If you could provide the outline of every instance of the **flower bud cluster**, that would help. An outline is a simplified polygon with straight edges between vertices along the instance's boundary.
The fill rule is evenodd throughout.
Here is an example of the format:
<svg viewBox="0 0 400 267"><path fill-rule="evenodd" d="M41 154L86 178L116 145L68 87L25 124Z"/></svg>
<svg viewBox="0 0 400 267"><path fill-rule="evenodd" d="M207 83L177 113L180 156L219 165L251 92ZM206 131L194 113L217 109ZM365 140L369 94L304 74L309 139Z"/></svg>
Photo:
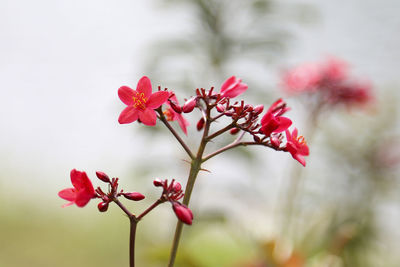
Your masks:
<svg viewBox="0 0 400 267"><path fill-rule="evenodd" d="M97 194L98 199L99 197L103 201L98 204L98 208L100 212L104 212L108 210L109 203L115 201L115 199L121 196L123 196L127 199L135 201L139 201L144 199L145 197L144 195L138 192L130 192L126 193L122 190L118 192L118 178L114 178L110 179L106 173L98 171L95 173L99 180L109 184L108 191L106 194L99 186L95 191Z"/></svg>
<svg viewBox="0 0 400 267"><path fill-rule="evenodd" d="M179 202L178 202L184 195L181 184L173 179L169 184L167 179L164 180L156 179L153 182L154 186L159 187L163 189L160 199L163 201L169 201L172 205L173 210L179 220L186 224L190 225L192 224L193 216L192 211L185 205Z"/></svg>

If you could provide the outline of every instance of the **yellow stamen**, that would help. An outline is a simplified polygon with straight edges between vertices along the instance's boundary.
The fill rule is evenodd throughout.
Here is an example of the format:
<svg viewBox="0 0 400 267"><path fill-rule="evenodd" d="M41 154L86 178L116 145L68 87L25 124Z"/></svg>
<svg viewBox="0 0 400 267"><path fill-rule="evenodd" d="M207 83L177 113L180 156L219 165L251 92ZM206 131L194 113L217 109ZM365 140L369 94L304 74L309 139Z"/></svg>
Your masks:
<svg viewBox="0 0 400 267"><path fill-rule="evenodd" d="M134 105L134 107L138 109L145 110L146 107L145 104L147 100L144 95L144 93L142 93L134 92L136 93L134 97L133 95Z"/></svg>

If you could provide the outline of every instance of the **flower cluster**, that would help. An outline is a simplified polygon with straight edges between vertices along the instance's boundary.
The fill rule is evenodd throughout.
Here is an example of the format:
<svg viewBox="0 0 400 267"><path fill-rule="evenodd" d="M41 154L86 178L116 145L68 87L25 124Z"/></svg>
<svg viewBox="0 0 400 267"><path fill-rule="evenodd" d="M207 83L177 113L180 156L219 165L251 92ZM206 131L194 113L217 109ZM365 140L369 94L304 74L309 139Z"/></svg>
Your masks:
<svg viewBox="0 0 400 267"><path fill-rule="evenodd" d="M97 171L96 174L97 178L103 182L108 184L108 189L107 194L99 187L95 190L90 180L85 172L78 171L74 168L71 172L71 181L74 187L61 190L58 195L62 198L71 202L63 205L63 207L75 204L79 207L84 207L92 198L98 198L102 200L98 205L98 210L101 212L107 212L110 202L114 202L126 212L128 216L131 216L138 220L140 219L150 211L160 204L168 201L172 203L173 209L179 220L187 224L192 224L193 216L191 210L177 201L183 197L182 185L174 180L169 185L167 180L163 181L156 179L153 185L163 187L163 192L160 198L151 206L140 215L136 216L127 211L118 198L122 196L129 200L138 201L142 200L146 197L138 192L124 192L123 190L119 190L118 178L114 178L110 179L108 175L103 172Z"/></svg>
<svg viewBox="0 0 400 267"><path fill-rule="evenodd" d="M343 104L347 106L362 105L369 103L373 99L370 85L368 83L364 82L355 81L349 77L348 64L340 59L330 58L328 60L321 62L304 64L286 72L283 76L283 86L286 92L290 94L298 94L307 93L317 95L320 97L320 101L332 105Z"/></svg>
<svg viewBox="0 0 400 267"><path fill-rule="evenodd" d="M190 113L196 108L200 110L202 115L196 125L197 130L203 130L207 120L212 123L222 116L230 117L232 121L228 126L207 138L211 139L229 130L231 134L235 134L241 131L246 132L252 136L254 142L241 143L241 145L251 145L255 144L267 146L277 150L290 152L293 157L305 166L304 156L309 154L308 148L302 136L298 137L290 133L287 129L291 126L292 121L282 115L290 109L282 99L277 100L267 111L259 122L259 118L264 109L263 105L252 106L241 101L233 101L232 99L247 91L248 87L242 80L232 75L222 85L219 93L216 93L212 87L210 90L200 89L196 89L194 96L187 100L181 107L174 92L168 92L167 89L153 93L150 80L146 77L142 77L139 82L135 91L126 86L122 86L118 91L121 101L129 106L122 111L119 119L120 123L127 123L135 121L137 118L146 125L156 125L156 110L159 114L159 118L168 121L177 121L183 132L187 135L187 128L189 124L183 116L183 113ZM212 117L211 111L215 109L217 113L216 117ZM285 131L287 141L285 145L283 133ZM162 111L162 104L166 104L167 108ZM143 96L141 101L138 100L138 94ZM147 117L139 114L152 114Z"/></svg>

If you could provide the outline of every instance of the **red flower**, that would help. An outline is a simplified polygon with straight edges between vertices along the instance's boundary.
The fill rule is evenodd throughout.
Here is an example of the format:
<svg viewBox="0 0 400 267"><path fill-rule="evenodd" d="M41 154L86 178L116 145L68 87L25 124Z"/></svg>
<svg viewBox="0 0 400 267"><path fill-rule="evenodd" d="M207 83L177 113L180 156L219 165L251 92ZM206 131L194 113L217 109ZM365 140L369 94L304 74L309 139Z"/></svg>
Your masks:
<svg viewBox="0 0 400 267"><path fill-rule="evenodd" d="M304 157L309 155L309 149L305 140L303 136L297 136L298 132L297 128L294 128L293 132L291 134L288 129L285 131L287 140L287 145L286 143L285 151L287 151L291 153L292 157L302 164L304 166L306 165Z"/></svg>
<svg viewBox="0 0 400 267"><path fill-rule="evenodd" d="M169 93L165 91L159 91L152 94L152 88L151 83L149 77L143 76L139 81L137 85L136 91L126 86L119 87L118 94L122 102L128 105L121 113L118 120L120 124L124 124L133 122L138 119L144 124L149 126L153 126L156 124L157 116L154 110L159 107L166 102L169 96Z"/></svg>
<svg viewBox="0 0 400 267"><path fill-rule="evenodd" d="M186 224L190 225L192 224L193 216L193 215L190 209L186 206L185 205L178 202L172 202L172 206L175 213L179 220Z"/></svg>
<svg viewBox="0 0 400 267"><path fill-rule="evenodd" d="M284 131L289 128L289 127L292 123L293 122L289 119L281 116L283 114L290 109L286 106L286 104L282 99L278 99L277 101L273 103L261 120L261 125L260 132L267 136L269 136L273 133L278 133Z"/></svg>
<svg viewBox="0 0 400 267"><path fill-rule="evenodd" d="M183 132L187 135L187 127L189 124L189 123L182 115L182 114L177 112L172 108L170 103L168 101L167 104L170 107L163 112L166 117L168 121L177 121ZM175 95L172 95L170 98L175 104L179 106L179 103Z"/></svg>
<svg viewBox="0 0 400 267"><path fill-rule="evenodd" d="M242 84L242 80L235 77L236 76L231 76L233 77L228 78L223 84L220 91L222 97L233 98L241 94L247 90L248 88L247 84L243 83Z"/></svg>
<svg viewBox="0 0 400 267"><path fill-rule="evenodd" d="M79 207L83 207L95 196L95 192L93 186L86 173L73 169L70 174L72 184L75 188L69 188L61 190L58 194L63 199L70 201L70 202L62 206L64 207L75 204Z"/></svg>

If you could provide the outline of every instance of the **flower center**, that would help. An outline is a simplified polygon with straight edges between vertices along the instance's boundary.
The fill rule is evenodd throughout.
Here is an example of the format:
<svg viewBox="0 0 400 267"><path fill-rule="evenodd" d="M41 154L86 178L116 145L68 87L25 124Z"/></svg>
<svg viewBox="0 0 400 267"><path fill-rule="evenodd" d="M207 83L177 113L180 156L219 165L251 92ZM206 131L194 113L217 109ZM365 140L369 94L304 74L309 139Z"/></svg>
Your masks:
<svg viewBox="0 0 400 267"><path fill-rule="evenodd" d="M302 145L307 145L307 143L304 137L303 136L299 136L298 138L297 136L297 142Z"/></svg>
<svg viewBox="0 0 400 267"><path fill-rule="evenodd" d="M133 97L134 104L134 108L141 109L141 110L145 110L146 106L145 107L146 99L143 92L141 93L135 92L135 95Z"/></svg>
<svg viewBox="0 0 400 267"><path fill-rule="evenodd" d="M173 121L174 114L172 110L169 108L164 111L163 112L166 117L168 121Z"/></svg>

